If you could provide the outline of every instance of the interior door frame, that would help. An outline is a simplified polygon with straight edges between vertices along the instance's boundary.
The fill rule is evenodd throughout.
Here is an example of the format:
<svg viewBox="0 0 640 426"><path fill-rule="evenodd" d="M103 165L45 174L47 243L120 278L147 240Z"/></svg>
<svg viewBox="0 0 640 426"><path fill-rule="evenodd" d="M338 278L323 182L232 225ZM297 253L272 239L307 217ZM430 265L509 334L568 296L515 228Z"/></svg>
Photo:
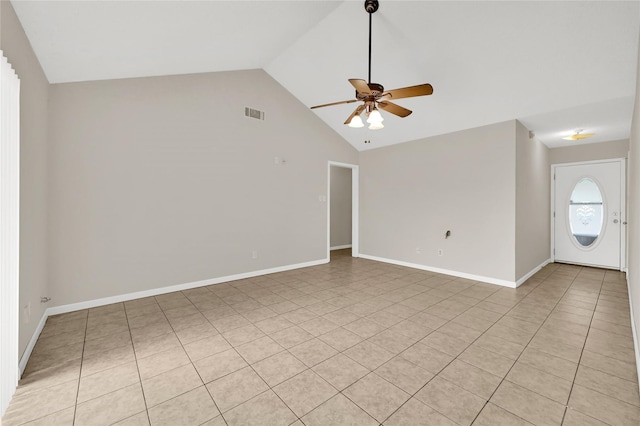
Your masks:
<svg viewBox="0 0 640 426"><path fill-rule="evenodd" d="M351 177L352 187L352 257L359 257L359 166L357 165L332 161L328 161L327 172L327 246L327 259L330 260L330 250L331 244L330 239L331 217L330 213L331 211L331 166L351 169L352 173Z"/></svg>
<svg viewBox="0 0 640 426"><path fill-rule="evenodd" d="M551 241L550 256L552 262L555 262L555 215L556 208L555 203L555 173L557 167L568 166L575 166L604 163L620 163L621 176L620 179L621 183L620 194L621 201L620 212L621 231L620 240L620 271L627 272L627 206L627 200L626 183L627 179L626 166L626 158L615 158L608 159L578 162L551 164L551 184L550 221L551 225L550 234L550 243Z"/></svg>

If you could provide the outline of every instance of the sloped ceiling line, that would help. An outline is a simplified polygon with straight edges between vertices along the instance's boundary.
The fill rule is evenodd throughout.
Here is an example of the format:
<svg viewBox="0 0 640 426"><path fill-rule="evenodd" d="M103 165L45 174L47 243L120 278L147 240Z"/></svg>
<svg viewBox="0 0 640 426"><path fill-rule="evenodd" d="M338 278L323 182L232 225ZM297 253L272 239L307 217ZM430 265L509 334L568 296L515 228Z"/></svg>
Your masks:
<svg viewBox="0 0 640 426"><path fill-rule="evenodd" d="M584 141L593 143L628 138L634 97L640 18L640 2L578 1L551 2L419 1L381 0L373 25L372 79L389 89L425 83L434 85L434 95L403 100L403 106L415 112L404 120L386 113L384 130L352 129L342 124L353 108L349 105L314 110L316 115L358 150L371 149L517 118L549 146L561 146L576 142L563 141L557 135L574 131L576 125L597 135ZM307 106L350 98L354 95L347 78L366 78L368 19L361 0L327 1L35 1L11 0L25 31L51 83L262 68Z"/></svg>

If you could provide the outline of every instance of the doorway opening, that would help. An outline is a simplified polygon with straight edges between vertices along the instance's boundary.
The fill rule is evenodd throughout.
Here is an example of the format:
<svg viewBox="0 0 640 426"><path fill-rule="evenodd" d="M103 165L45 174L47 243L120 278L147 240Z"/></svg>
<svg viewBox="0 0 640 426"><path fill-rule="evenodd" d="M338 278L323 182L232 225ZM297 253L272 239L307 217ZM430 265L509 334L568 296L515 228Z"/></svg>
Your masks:
<svg viewBox="0 0 640 426"><path fill-rule="evenodd" d="M349 255L353 257L359 257L359 208L358 204L359 196L359 170L357 165L328 161L327 208L327 259L331 261L332 251L337 255Z"/></svg>

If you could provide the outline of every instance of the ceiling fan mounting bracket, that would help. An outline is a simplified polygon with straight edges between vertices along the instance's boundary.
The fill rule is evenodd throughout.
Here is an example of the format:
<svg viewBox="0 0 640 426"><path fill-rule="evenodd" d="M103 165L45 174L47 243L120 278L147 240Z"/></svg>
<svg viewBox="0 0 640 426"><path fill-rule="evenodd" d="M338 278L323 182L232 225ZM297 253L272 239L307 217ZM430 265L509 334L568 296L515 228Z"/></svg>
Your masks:
<svg viewBox="0 0 640 426"><path fill-rule="evenodd" d="M365 10L370 14L374 13L378 10L379 4L378 0L365 0L364 5Z"/></svg>

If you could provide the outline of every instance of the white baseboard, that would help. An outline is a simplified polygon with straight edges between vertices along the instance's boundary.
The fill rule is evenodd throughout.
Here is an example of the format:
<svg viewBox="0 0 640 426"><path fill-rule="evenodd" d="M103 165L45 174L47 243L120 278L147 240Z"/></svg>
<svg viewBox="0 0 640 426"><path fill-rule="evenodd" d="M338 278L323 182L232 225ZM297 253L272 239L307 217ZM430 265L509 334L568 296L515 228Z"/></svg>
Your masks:
<svg viewBox="0 0 640 426"><path fill-rule="evenodd" d="M330 247L330 251L337 250L352 248L352 244L346 244L348 245L343 245Z"/></svg>
<svg viewBox="0 0 640 426"><path fill-rule="evenodd" d="M360 253L361 258L408 267L442 274L449 275L472 280L514 288L516 287L516 282L489 277L477 275L456 271L439 268L418 264L368 255Z"/></svg>
<svg viewBox="0 0 640 426"><path fill-rule="evenodd" d="M516 281L516 287L518 287L530 278L544 267L553 261L549 258L533 269Z"/></svg>
<svg viewBox="0 0 640 426"><path fill-rule="evenodd" d="M64 305L47 308L44 313L32 337L19 362L20 375L22 375L33 350L48 317L50 316L122 302L147 297L211 285L275 273L314 266L328 263L329 259L318 260L266 269L210 279L158 288L97 299Z"/></svg>
<svg viewBox="0 0 640 426"><path fill-rule="evenodd" d="M640 343L638 333L639 330L637 330L635 324L634 311L632 303L631 291L630 287L629 278L628 272L626 275L627 287L629 299L630 316L631 322L632 334L634 345L634 349L636 361L636 367L638 378L639 388L640 392Z"/></svg>
<svg viewBox="0 0 640 426"><path fill-rule="evenodd" d="M243 279L302 268L328 263L329 259L322 259L314 261L306 262L244 273L210 279L158 288L137 292L114 296L71 304L53 307L47 310L49 315L54 315L122 302L152 296L190 289L205 286Z"/></svg>
<svg viewBox="0 0 640 426"><path fill-rule="evenodd" d="M28 361L34 348L41 333L45 325L47 319L49 315L48 312L49 309L46 309L41 318L27 346L20 359L19 364L19 377L21 377L26 367Z"/></svg>

